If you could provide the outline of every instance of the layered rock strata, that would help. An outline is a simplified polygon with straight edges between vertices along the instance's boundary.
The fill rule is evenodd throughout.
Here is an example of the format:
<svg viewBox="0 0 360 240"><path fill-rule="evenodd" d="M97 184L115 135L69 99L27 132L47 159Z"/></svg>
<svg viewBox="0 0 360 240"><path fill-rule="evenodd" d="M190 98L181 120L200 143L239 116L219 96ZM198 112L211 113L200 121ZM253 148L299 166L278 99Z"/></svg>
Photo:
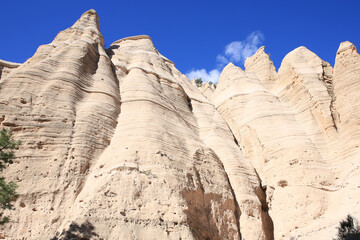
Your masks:
<svg viewBox="0 0 360 240"><path fill-rule="evenodd" d="M330 239L335 236L337 223L348 213L360 217L359 190L360 173L359 154L359 110L358 91L360 67L359 55L354 45L348 42L341 43L334 68L303 46L285 56L278 73L263 46L245 62L245 71L231 63L224 68L216 87L207 83L198 88L176 69L174 63L159 53L148 36L129 37L116 41L106 50L99 28L98 17L94 9L84 13L73 26L59 33L51 44L40 46L34 56L21 65L0 60L0 125L14 132L15 138L22 141L21 150L16 152L17 160L3 172L6 178L17 182L20 196L15 203L15 210L9 211L12 221L0 229L1 234L7 239L239 239Z"/></svg>
<svg viewBox="0 0 360 240"><path fill-rule="evenodd" d="M11 71L21 65L18 63L11 62L2 60L0 58L0 79L3 78L8 75Z"/></svg>
<svg viewBox="0 0 360 240"><path fill-rule="evenodd" d="M210 98L212 102L229 125L237 140L245 156L253 165L266 189L267 203L269 207L269 214L273 221L275 239L307 239L332 238L336 233L336 226L340 219L350 212L358 215L360 206L356 201L350 200L358 197L356 181L359 177L359 164L355 157L358 153L357 144L356 122L358 118L356 114L357 95L354 84L359 81L358 66L358 56L355 46L346 42L341 44L337 55L334 73L332 67L313 53L304 47L297 48L284 58L278 74L263 46L251 57L247 59L244 71L230 63L222 72L216 89ZM342 114L346 120L342 123ZM345 203L339 206L339 202Z"/></svg>
<svg viewBox="0 0 360 240"><path fill-rule="evenodd" d="M7 238L47 239L52 236L56 239L67 239L71 234L86 235L101 239L162 239L239 239L243 237L272 238L271 218L261 213L261 206L265 198L261 195L260 182L250 163L244 158L224 120L204 96L175 67L173 63L158 53L148 36L140 36L127 38L114 42L107 51L98 27L98 15L92 10L87 12L70 28L58 34L52 43L40 47L34 56L1 80L1 111L3 115L2 126L11 128L22 141L22 151L17 153L18 163L9 167L6 176L18 183L20 196L16 203L16 209L12 214L12 223L5 227ZM266 229L265 233L257 229Z"/></svg>

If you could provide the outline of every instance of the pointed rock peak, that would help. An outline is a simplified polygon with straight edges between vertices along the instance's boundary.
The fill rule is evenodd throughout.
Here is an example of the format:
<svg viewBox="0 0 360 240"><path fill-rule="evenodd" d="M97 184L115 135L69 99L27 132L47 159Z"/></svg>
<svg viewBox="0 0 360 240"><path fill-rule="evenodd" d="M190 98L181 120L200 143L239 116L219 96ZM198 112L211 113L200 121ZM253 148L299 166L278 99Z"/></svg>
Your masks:
<svg viewBox="0 0 360 240"><path fill-rule="evenodd" d="M209 82L205 82L202 87L204 89L208 88L210 86Z"/></svg>
<svg viewBox="0 0 360 240"><path fill-rule="evenodd" d="M289 53L285 56L283 60L281 65L283 65L285 63L289 64L304 63L309 63L311 59L312 60L317 60L321 62L322 60L314 53L305 47L304 46L300 46Z"/></svg>
<svg viewBox="0 0 360 240"><path fill-rule="evenodd" d="M99 22L99 18L98 15L94 9L91 9L82 14L82 15L79 20L77 20L71 28L76 28L83 29L91 27L95 29L94 30L100 34Z"/></svg>
<svg viewBox="0 0 360 240"><path fill-rule="evenodd" d="M259 48L256 53L252 56L250 58L254 57L253 56L257 57L260 56L264 56L270 60L272 62L270 59L270 54L265 52L265 46L263 46Z"/></svg>
<svg viewBox="0 0 360 240"><path fill-rule="evenodd" d="M99 18L95 10L91 9L83 14L82 15L79 20L76 21L71 27L60 32L57 36L52 43L53 45L57 45L61 42L65 42L69 40L75 41L81 39L87 39L87 41L95 41L104 46L104 40L99 27Z"/></svg>
<svg viewBox="0 0 360 240"><path fill-rule="evenodd" d="M230 62L224 67L223 71L231 69L237 69L243 71L240 67L235 66L232 62Z"/></svg>
<svg viewBox="0 0 360 240"><path fill-rule="evenodd" d="M265 46L261 46L256 52L254 55L265 53Z"/></svg>
<svg viewBox="0 0 360 240"><path fill-rule="evenodd" d="M293 50L287 54L284 58L285 61L286 58L295 57L300 57L300 58L305 55L303 54L309 54L307 53L315 54L312 52L304 46L299 46L301 47L298 47Z"/></svg>
<svg viewBox="0 0 360 240"><path fill-rule="evenodd" d="M88 15L95 15L98 20L98 15L96 11L93 9L91 9L82 14L81 18L86 17Z"/></svg>
<svg viewBox="0 0 360 240"><path fill-rule="evenodd" d="M229 62L225 67L225 68L232 67L237 67L231 62Z"/></svg>
<svg viewBox="0 0 360 240"><path fill-rule="evenodd" d="M294 51L296 50L300 50L298 51L303 50L309 50L304 46L300 46L296 48L295 47Z"/></svg>
<svg viewBox="0 0 360 240"><path fill-rule="evenodd" d="M344 52L350 50L351 52L355 52L353 51L357 52L357 50L354 44L348 41L344 41L346 42L342 42L339 47L337 54L341 54L339 53Z"/></svg>
<svg viewBox="0 0 360 240"><path fill-rule="evenodd" d="M260 61L261 63L262 64L269 64L273 65L273 63L271 59L270 58L270 54L267 54L265 51L265 46L263 46L259 48L255 54L250 57L247 58L244 65L246 70L247 70L253 66L251 65L258 64Z"/></svg>
<svg viewBox="0 0 360 240"><path fill-rule="evenodd" d="M229 78L226 76L234 74L240 74L240 75L244 73L244 72L241 68L236 66L231 62L229 62L224 68L221 73L219 78L217 84L220 85L224 82L226 82Z"/></svg>

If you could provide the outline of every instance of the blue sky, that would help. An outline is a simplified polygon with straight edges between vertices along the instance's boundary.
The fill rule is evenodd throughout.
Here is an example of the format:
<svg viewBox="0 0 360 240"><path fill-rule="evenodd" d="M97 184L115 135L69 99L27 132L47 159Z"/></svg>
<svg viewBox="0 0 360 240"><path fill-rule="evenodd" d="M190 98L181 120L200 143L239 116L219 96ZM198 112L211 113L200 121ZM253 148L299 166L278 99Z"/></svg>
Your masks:
<svg viewBox="0 0 360 240"><path fill-rule="evenodd" d="M83 0L12 1L2 1L0 8L0 59L17 62L23 62L34 54L38 46L51 42L58 32L69 27L88 9L96 9L100 18L100 28L105 39L106 47L116 40L129 36L144 34L149 35L153 40L155 46L163 55L172 60L180 71L192 77L200 76L209 80L215 80L226 62L231 61L242 68L244 59L262 45L266 46L265 52L271 53L271 58L278 70L282 60L287 53L300 46L305 46L324 60L334 64L337 49L341 41L347 40L353 42L360 49L360 0L285 0L211 1L158 1L154 0L150 1L100 1Z"/></svg>

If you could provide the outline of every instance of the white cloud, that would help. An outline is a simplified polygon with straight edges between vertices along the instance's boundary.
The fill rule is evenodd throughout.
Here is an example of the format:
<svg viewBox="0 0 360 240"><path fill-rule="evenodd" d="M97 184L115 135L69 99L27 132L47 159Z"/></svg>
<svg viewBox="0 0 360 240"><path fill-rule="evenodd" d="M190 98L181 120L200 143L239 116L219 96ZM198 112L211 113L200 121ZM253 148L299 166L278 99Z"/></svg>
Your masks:
<svg viewBox="0 0 360 240"><path fill-rule="evenodd" d="M197 70L193 70L187 73L186 76L191 80L193 79L202 78L203 82L210 81L214 83L216 83L217 82L220 75L220 71L218 69L214 69L209 72L208 72L204 69L199 69Z"/></svg>
<svg viewBox="0 0 360 240"><path fill-rule="evenodd" d="M229 62L239 63L243 64L247 58L253 55L264 41L264 36L260 31L256 31L248 35L246 39L242 41L235 41L225 46L225 49L223 54L219 54L217 57L218 67L222 67Z"/></svg>
<svg viewBox="0 0 360 240"><path fill-rule="evenodd" d="M217 68L212 70L208 72L204 69L199 69L193 70L187 73L187 77L191 80L194 78L202 78L203 81L210 81L216 83L220 75L220 72L224 66L230 62L241 64L244 64L245 60L256 52L263 42L264 40L264 35L259 31L255 31L248 35L246 39L242 41L234 41L225 46L223 54L218 54L216 58Z"/></svg>

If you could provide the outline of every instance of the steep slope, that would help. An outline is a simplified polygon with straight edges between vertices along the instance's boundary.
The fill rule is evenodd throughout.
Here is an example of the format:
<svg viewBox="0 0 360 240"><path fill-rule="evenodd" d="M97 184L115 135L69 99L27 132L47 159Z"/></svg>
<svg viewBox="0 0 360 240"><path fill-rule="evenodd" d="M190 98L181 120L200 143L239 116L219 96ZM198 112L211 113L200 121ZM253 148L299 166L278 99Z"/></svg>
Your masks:
<svg viewBox="0 0 360 240"><path fill-rule="evenodd" d="M349 42L341 43L336 56L334 72L334 93L336 97L335 105L337 110L338 118L339 118L338 122L341 146L341 154L348 163L351 158L358 162L355 158L359 157L360 152L359 145L359 140L360 129L359 125L360 117L360 97L359 93L360 83L360 57L355 46Z"/></svg>
<svg viewBox="0 0 360 240"><path fill-rule="evenodd" d="M96 159L107 146L113 133L119 111L119 91L117 79L112 72L111 62L103 46L103 38L98 27L98 15L92 10L83 14L81 18L70 28L59 33L52 43L40 47L32 58L11 72L7 77L1 79L0 102L0 110L2 117L1 125L10 128L17 133L15 137L22 140L21 150L16 154L19 158L18 163L10 166L5 174L11 180L15 180L19 186L19 192L21 196L16 204L16 209L12 217L13 222L8 225L5 232L9 238L41 239L54 233L78 194L82 188L89 171Z"/></svg>
<svg viewBox="0 0 360 240"><path fill-rule="evenodd" d="M176 69L175 64L159 53L148 36L137 36L120 39L105 50L96 12L90 9L71 27L59 33L52 43L39 47L35 55L22 65L0 60L0 126L13 130L16 139L22 139L21 150L16 152L17 160L2 173L8 179L17 182L20 196L15 203L15 210L10 211L12 222L0 228L0 234L8 239L244 239L248 240L297 239L330 239L335 236L337 223L348 213L360 218L359 187L360 177L359 118L360 57L353 43L345 42L340 45L334 68L303 46L285 56L278 73L263 46L245 62L245 72L231 63L224 68L216 88L205 83L200 89Z"/></svg>
<svg viewBox="0 0 360 240"><path fill-rule="evenodd" d="M244 65L247 72L251 72L256 75L256 76L268 90L270 90L275 81L278 79L278 75L272 61L271 62L270 55L265 53L265 46L263 46L259 48L255 54L248 58L246 60Z"/></svg>
<svg viewBox="0 0 360 240"><path fill-rule="evenodd" d="M45 239L65 239L76 236L90 236L96 239L160 239L240 239L241 235L247 239L272 239L272 221L264 210L265 197L259 179L250 162L244 158L223 118L189 80L176 69L173 63L158 53L149 37L139 36L122 39L114 43L105 51L96 13L90 9L72 27L58 34L52 43L40 47L34 56L1 80L0 109L4 114L2 125L16 131L16 137L23 141L17 164L11 165L5 173L8 178L16 181L20 186L16 209L12 214L13 222L3 230L8 238Z"/></svg>
<svg viewBox="0 0 360 240"><path fill-rule="evenodd" d="M114 135L109 146L100 157L68 215L64 224L64 229L72 222L88 221L92 223L100 236L105 239L129 239L136 238L157 239L161 238L180 239L204 238L215 239L236 239L240 238L235 211L236 205L224 170L218 158L211 149L205 146L199 138L196 120L193 115L189 98L182 87L172 75L169 61L158 53L148 36L138 36L120 40L112 44L109 51L120 86L121 109Z"/></svg>
<svg viewBox="0 0 360 240"><path fill-rule="evenodd" d="M208 99L211 99L211 95L213 94L214 90L215 89L214 84L209 85L211 84L209 82L205 82L201 87L200 89L199 89L204 96Z"/></svg>
<svg viewBox="0 0 360 240"><path fill-rule="evenodd" d="M259 175L267 197L266 203L269 207L269 214L273 221L275 239L311 239L330 238L335 235L337 223L348 213L356 214L360 213L359 204L356 200L359 196L357 192L360 169L357 159L359 155L357 125L358 117L356 109L358 104L356 85L359 79L359 56L354 45L347 42L341 44L337 55L334 73L330 65L304 47L297 48L285 57L277 74L270 57L262 47L245 62L246 72L230 63L221 74L217 87L211 97L211 101L229 125L237 140L245 156L251 163Z"/></svg>
<svg viewBox="0 0 360 240"><path fill-rule="evenodd" d="M0 59L0 79L5 78L5 76L7 76L11 71L21 65L19 63L15 63L6 61Z"/></svg>
<svg viewBox="0 0 360 240"><path fill-rule="evenodd" d="M267 200L270 208L269 213L274 223L275 238L288 237L288 233L292 230L304 227L315 218L321 216L326 208L326 196L321 189L332 184L333 176L326 168L326 162L323 161L315 146L297 122L294 113L275 96L269 92L257 77L253 73L244 71L230 63L223 71L212 99L218 111L226 120L244 152L245 157L251 161L266 188Z"/></svg>

